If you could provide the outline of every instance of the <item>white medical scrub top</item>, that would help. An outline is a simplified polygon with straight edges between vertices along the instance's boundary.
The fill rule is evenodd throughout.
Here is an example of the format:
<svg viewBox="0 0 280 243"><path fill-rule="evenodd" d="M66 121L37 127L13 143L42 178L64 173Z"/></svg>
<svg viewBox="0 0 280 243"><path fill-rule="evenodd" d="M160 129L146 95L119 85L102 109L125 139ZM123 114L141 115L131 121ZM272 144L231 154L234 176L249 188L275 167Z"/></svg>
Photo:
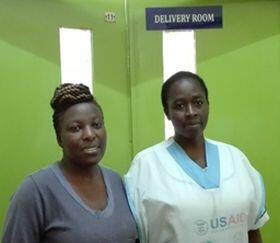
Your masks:
<svg viewBox="0 0 280 243"><path fill-rule="evenodd" d="M159 243L164 242L177 243L248 243L248 231L260 228L269 218L265 208L265 193L262 179L259 173L253 168L244 154L236 148L227 144L207 139L205 143L207 167L203 169L190 159L178 144L172 138L149 148L136 155L128 172L125 176L125 182L129 203L137 223L141 242Z"/></svg>

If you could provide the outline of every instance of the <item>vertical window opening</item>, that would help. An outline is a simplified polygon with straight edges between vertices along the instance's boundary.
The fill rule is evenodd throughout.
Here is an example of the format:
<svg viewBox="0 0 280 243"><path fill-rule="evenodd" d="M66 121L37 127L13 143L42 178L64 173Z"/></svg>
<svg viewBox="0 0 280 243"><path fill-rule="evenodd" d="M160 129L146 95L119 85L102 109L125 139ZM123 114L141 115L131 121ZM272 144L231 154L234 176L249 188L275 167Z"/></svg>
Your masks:
<svg viewBox="0 0 280 243"><path fill-rule="evenodd" d="M59 31L60 51L61 73L61 83L82 83L86 85L90 88L91 92L93 91L92 83L93 79L92 50L92 31L87 29L60 28Z"/></svg>

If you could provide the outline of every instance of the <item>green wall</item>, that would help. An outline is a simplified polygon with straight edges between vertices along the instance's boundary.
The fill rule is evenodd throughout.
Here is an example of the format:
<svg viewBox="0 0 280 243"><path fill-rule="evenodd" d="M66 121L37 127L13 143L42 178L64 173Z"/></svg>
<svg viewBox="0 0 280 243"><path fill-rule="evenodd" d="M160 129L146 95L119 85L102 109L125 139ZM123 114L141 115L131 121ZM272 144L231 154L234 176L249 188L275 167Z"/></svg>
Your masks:
<svg viewBox="0 0 280 243"><path fill-rule="evenodd" d="M210 5L223 5L224 29L200 30L196 32L198 73L204 78L209 88L211 107L210 119L206 133L208 137L234 144L243 150L264 177L267 193L267 207L272 220L262 229L264 242L275 242L277 229L280 225L278 221L280 198L277 188L280 182L277 172L279 168L277 161L277 148L280 144L278 137L279 131L277 124L280 114L279 78L280 74L280 1L202 1L127 0L102 1L96 0L62 0L58 1L46 0L0 0L0 93L1 125L0 168L1 174L0 193L0 227L9 204L9 198L26 175L59 159L61 155L56 143L51 121L51 112L49 101L60 79L58 35L58 27L90 28L93 32L94 85L95 93L104 110L108 139L107 151L102 163L124 174L129 166L132 156L140 150L163 139L163 116L159 95L163 76L162 63L162 37L160 31L145 31L145 7L158 7ZM116 23L108 23L103 20L105 11L112 11L116 13L117 19Z"/></svg>
<svg viewBox="0 0 280 243"><path fill-rule="evenodd" d="M88 1L84 0L74 1L62 0L58 1L46 0L42 1L34 0L0 0L0 7L0 99L1 121L0 132L1 136L0 157L0 172L1 176L0 191L0 225L1 229L11 195L26 175L55 161L60 159L61 155L60 150L56 143L51 117L52 113L49 103L55 88L60 82L59 38L58 33L59 27L89 28L93 30L94 88L96 96L103 109L108 136L107 151L102 163L118 171L122 174L128 169L132 155L130 100L130 86L128 81L127 36L127 28L124 2L120 0L108 1ZM115 23L108 23L103 20L105 11L115 11L117 20Z"/></svg>

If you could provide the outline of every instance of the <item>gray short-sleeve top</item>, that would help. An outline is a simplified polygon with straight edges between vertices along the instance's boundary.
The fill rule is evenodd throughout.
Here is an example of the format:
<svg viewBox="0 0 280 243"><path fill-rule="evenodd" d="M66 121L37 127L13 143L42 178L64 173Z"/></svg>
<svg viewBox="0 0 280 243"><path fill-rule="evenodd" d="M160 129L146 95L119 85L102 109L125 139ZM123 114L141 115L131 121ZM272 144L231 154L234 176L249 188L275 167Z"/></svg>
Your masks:
<svg viewBox="0 0 280 243"><path fill-rule="evenodd" d="M49 167L41 170L27 177L13 197L9 209L4 226L2 243L69 243L126 243L135 242L136 236L136 227L128 205L121 178L118 174L101 166L101 171L104 179L108 195L106 208L101 211L95 211L89 208L78 196L63 175L57 163L55 163Z"/></svg>

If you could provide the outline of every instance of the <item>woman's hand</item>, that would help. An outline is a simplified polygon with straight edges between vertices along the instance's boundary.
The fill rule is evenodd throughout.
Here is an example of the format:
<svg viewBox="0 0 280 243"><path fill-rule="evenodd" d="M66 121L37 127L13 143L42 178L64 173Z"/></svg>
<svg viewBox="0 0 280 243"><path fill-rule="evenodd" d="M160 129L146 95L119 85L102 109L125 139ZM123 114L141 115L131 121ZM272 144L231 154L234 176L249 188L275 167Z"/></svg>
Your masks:
<svg viewBox="0 0 280 243"><path fill-rule="evenodd" d="M261 234L259 229L255 230L252 230L248 232L249 243L262 243L262 241Z"/></svg>

